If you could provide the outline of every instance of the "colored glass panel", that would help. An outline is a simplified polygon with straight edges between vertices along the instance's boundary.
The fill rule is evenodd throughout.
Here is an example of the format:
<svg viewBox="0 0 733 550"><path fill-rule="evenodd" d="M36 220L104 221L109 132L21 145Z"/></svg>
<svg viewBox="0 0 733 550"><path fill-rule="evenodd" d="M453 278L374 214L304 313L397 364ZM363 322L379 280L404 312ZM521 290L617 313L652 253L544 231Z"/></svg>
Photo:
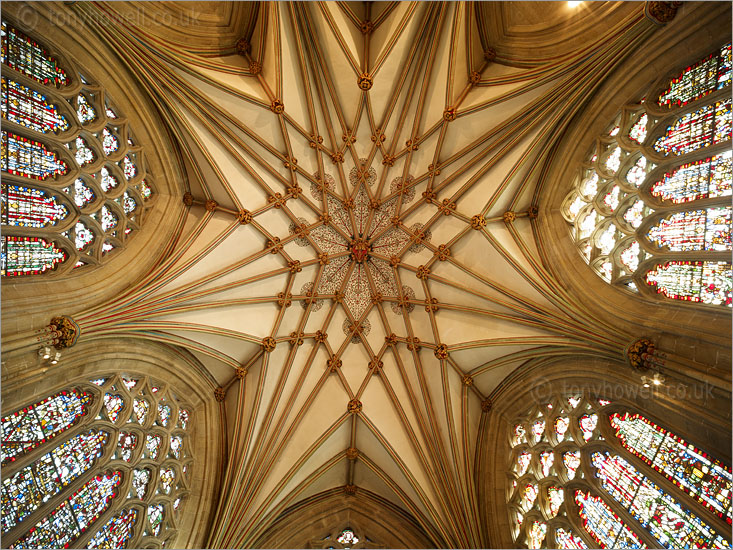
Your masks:
<svg viewBox="0 0 733 550"><path fill-rule="evenodd" d="M572 203L568 207L568 211L573 219L577 218L579 212L587 203L578 196L576 196Z"/></svg>
<svg viewBox="0 0 733 550"><path fill-rule="evenodd" d="M687 202L703 198L727 196L731 194L731 181L733 177L731 166L732 152L728 151L719 155L689 163L684 164L670 172L665 173L662 179L654 183L650 189L651 194L663 200L669 200L676 204Z"/></svg>
<svg viewBox="0 0 733 550"><path fill-rule="evenodd" d="M144 399L136 398L133 403L133 411L135 419L139 424L144 424L148 414L150 407L149 403Z"/></svg>
<svg viewBox="0 0 733 550"><path fill-rule="evenodd" d="M47 516L41 520L25 535L12 544L9 548L58 548L67 547L77 539L108 507L111 501L116 495L116 490L122 480L122 473L118 471L108 475L99 475L89 481Z"/></svg>
<svg viewBox="0 0 733 550"><path fill-rule="evenodd" d="M112 229L117 226L118 222L118 218L107 206L103 206L101 210L101 221L102 229L106 232Z"/></svg>
<svg viewBox="0 0 733 550"><path fill-rule="evenodd" d="M56 247L54 243L48 243L44 240L36 237L15 237L11 235L2 235L2 255L0 259L0 274L4 277L15 277L23 275L37 275L53 269L67 258L66 252Z"/></svg>
<svg viewBox="0 0 733 550"><path fill-rule="evenodd" d="M157 536L160 532L163 519L164 508L162 504L149 505L147 513L148 515L148 520L153 534Z"/></svg>
<svg viewBox="0 0 733 550"><path fill-rule="evenodd" d="M352 546L358 543L360 539L359 539L351 529L344 529L337 538L337 543L338 541L341 545L348 546Z"/></svg>
<svg viewBox="0 0 733 550"><path fill-rule="evenodd" d="M550 511L552 517L556 516L558 512L560 507L564 501L564 489L553 486L549 486L547 490L547 498Z"/></svg>
<svg viewBox="0 0 733 550"><path fill-rule="evenodd" d="M529 510L533 506L538 494L538 489L536 484L528 483L524 488L522 496L522 504L525 510Z"/></svg>
<svg viewBox="0 0 733 550"><path fill-rule="evenodd" d="M146 437L146 448L149 458L156 459L159 453L162 440L160 436L156 435L148 434Z"/></svg>
<svg viewBox="0 0 733 550"><path fill-rule="evenodd" d="M125 432L120 432L118 440L118 456L123 460L128 462L131 460L133 452L137 444L137 434Z"/></svg>
<svg viewBox="0 0 733 550"><path fill-rule="evenodd" d="M165 468L160 471L160 485L162 490L167 494L169 494L174 482L175 478L175 471L171 468Z"/></svg>
<svg viewBox="0 0 733 550"><path fill-rule="evenodd" d="M594 413L589 414L585 414L581 416L578 422L584 439L587 441L591 438L597 426L598 416Z"/></svg>
<svg viewBox="0 0 733 550"><path fill-rule="evenodd" d="M542 469L542 476L547 477L550 473L551 469L554 462L554 454L549 450L541 452L539 457L541 469Z"/></svg>
<svg viewBox="0 0 733 550"><path fill-rule="evenodd" d="M91 394L78 390L60 392L28 407L2 418L2 464L15 460L19 456L61 433L72 426L86 413L91 400Z"/></svg>
<svg viewBox="0 0 733 550"><path fill-rule="evenodd" d="M731 207L712 207L705 210L699 210L676 213L665 219L660 220L656 225L650 228L648 235L651 242L659 247L666 246L672 251L696 251L700 250L721 251L731 250L731 237L730 233Z"/></svg>
<svg viewBox="0 0 733 550"><path fill-rule="evenodd" d="M522 424L517 424L514 428L513 440L513 444L516 445L523 442L526 442L526 430Z"/></svg>
<svg viewBox="0 0 733 550"><path fill-rule="evenodd" d="M641 224L644 218L644 214L645 206L642 200L637 200L624 212L623 217L625 221L631 225L634 229L638 228Z"/></svg>
<svg viewBox="0 0 733 550"><path fill-rule="evenodd" d="M542 418L533 422L532 427L532 431L535 441L539 441L543 438L545 430L545 422Z"/></svg>
<svg viewBox="0 0 733 550"><path fill-rule="evenodd" d="M171 410L170 406L159 403L157 409L158 407L158 423L163 426L167 426L169 422L171 415Z"/></svg>
<svg viewBox="0 0 733 550"><path fill-rule="evenodd" d="M584 182L581 186L580 189L581 194L587 199L590 200L594 198L597 192L598 188L598 176L594 171Z"/></svg>
<svg viewBox="0 0 733 550"><path fill-rule="evenodd" d="M531 454L527 452L523 452L518 455L516 468L519 476L524 475L528 469L531 459Z"/></svg>
<svg viewBox="0 0 733 550"><path fill-rule="evenodd" d="M575 501L579 508L579 513L585 529L599 545L602 548L646 548L646 546L633 531L631 531L603 501L600 497L579 490L575 490Z"/></svg>
<svg viewBox="0 0 733 550"><path fill-rule="evenodd" d="M731 99L719 102L714 105L708 105L694 112L688 113L679 118L673 125L668 127L665 135L658 138L654 144L655 151L666 154L671 153L677 155L688 153L703 147L729 140L731 131Z"/></svg>
<svg viewBox="0 0 733 550"><path fill-rule="evenodd" d="M547 531L547 524L540 522L536 521L532 523L532 524L529 530L528 537L528 547L532 549L540 549L545 538Z"/></svg>
<svg viewBox="0 0 733 550"><path fill-rule="evenodd" d="M183 442L181 436L172 436L170 443L170 450L172 455L177 459L181 457L181 453Z"/></svg>
<svg viewBox="0 0 733 550"><path fill-rule="evenodd" d="M95 196L93 191L84 183L82 179L77 179L74 184L74 199L75 203L78 207L82 208L95 200Z"/></svg>
<svg viewBox="0 0 733 550"><path fill-rule="evenodd" d="M120 411L124 408L124 402L123 398L119 395L114 395L110 393L105 393L104 398L104 406L105 412L110 421L114 422L118 419Z"/></svg>
<svg viewBox="0 0 733 550"><path fill-rule="evenodd" d="M567 473L569 479L574 479L578 468L580 465L580 451L569 451L562 454L563 462L566 469Z"/></svg>
<svg viewBox="0 0 733 550"><path fill-rule="evenodd" d="M3 480L2 489L2 528L4 532L21 522L42 504L91 467L102 452L108 436L105 432L90 431L76 436L60 445L31 464Z"/></svg>
<svg viewBox="0 0 733 550"><path fill-rule="evenodd" d="M134 212L137 207L137 204L134 198L133 198L126 192L124 192L122 203L123 208L124 212L128 215Z"/></svg>
<svg viewBox="0 0 733 550"><path fill-rule="evenodd" d="M603 200L603 202L611 211L615 210L619 203L619 199L620 189L618 186L614 186L611 191L606 194Z"/></svg>
<svg viewBox="0 0 733 550"><path fill-rule="evenodd" d="M126 179L129 180L133 179L137 173L137 168L136 166L127 154L123 159L122 164L123 162L123 171Z"/></svg>
<svg viewBox="0 0 733 550"><path fill-rule="evenodd" d="M119 149L119 140L111 133L109 129L105 127L102 131L102 142L103 148L105 155L109 155Z"/></svg>
<svg viewBox="0 0 733 550"><path fill-rule="evenodd" d="M717 533L708 525L682 506L672 497L657 486L619 456L596 452L591 457L603 487L646 528L665 548L719 548L730 547L730 542Z"/></svg>
<svg viewBox="0 0 733 550"><path fill-rule="evenodd" d="M673 107L687 104L729 84L730 80L731 56L731 44L722 47L720 51L710 55L684 70L676 77L672 79L667 89L658 98L658 105Z"/></svg>
<svg viewBox="0 0 733 550"><path fill-rule="evenodd" d="M588 548L584 541L579 537L570 532L565 530L562 528L557 528L555 532L555 541L557 548L564 549L584 549Z"/></svg>
<svg viewBox="0 0 733 550"><path fill-rule="evenodd" d="M625 448L651 466L720 517L725 516L727 521L731 524L731 512L730 507L733 476L729 467L710 457L704 452L638 414L613 413L609 418L616 436Z"/></svg>
<svg viewBox="0 0 733 550"><path fill-rule="evenodd" d="M646 176L647 166L647 159L642 155L626 173L626 180L630 183L638 187L642 184Z"/></svg>
<svg viewBox="0 0 733 550"><path fill-rule="evenodd" d="M578 395L574 397L568 397L567 400L568 404L572 410L573 409L576 408L579 403L580 403L581 399Z"/></svg>
<svg viewBox="0 0 733 550"><path fill-rule="evenodd" d="M2 118L41 133L51 132L56 133L69 129L69 125L64 116L60 114L55 106L48 103L44 95L3 76L1 80L2 84Z"/></svg>
<svg viewBox="0 0 733 550"><path fill-rule="evenodd" d="M137 385L138 384L138 380L125 378L123 376L122 380L123 384L128 391L129 392L133 390Z"/></svg>
<svg viewBox="0 0 733 550"><path fill-rule="evenodd" d="M53 152L47 149L44 144L7 131L2 131L2 148L0 152L0 169L10 174L40 181L66 173L68 169L66 164Z"/></svg>
<svg viewBox="0 0 733 550"><path fill-rule="evenodd" d="M132 536L137 514L137 510L131 509L129 510L123 510L119 513L111 518L89 541L86 548L91 549L95 548L104 549L111 549L126 548L129 541Z"/></svg>
<svg viewBox="0 0 733 550"><path fill-rule="evenodd" d="M578 238L582 239L589 236L593 232L599 221L603 218L594 210L596 209L591 209L585 216L582 220L578 225Z"/></svg>
<svg viewBox="0 0 733 550"><path fill-rule="evenodd" d="M78 165L83 167L94 162L96 158L95 154L88 146L85 140L81 137L77 137L75 141L76 150L75 155L75 159Z"/></svg>
<svg viewBox="0 0 733 550"><path fill-rule="evenodd" d="M118 186L119 182L115 176L111 175L106 167L102 167L100 171L100 185L105 192L109 191L109 190Z"/></svg>
<svg viewBox="0 0 733 550"><path fill-rule="evenodd" d="M49 197L45 192L38 189L14 185L6 185L2 184L2 224L20 227L33 227L40 228L57 223L68 215L68 209L63 205L57 203L55 197Z"/></svg>
<svg viewBox="0 0 733 550"><path fill-rule="evenodd" d="M620 257L621 263L633 274L639 266L640 246L637 241L634 241L620 253Z"/></svg>
<svg viewBox="0 0 733 550"><path fill-rule="evenodd" d="M620 166L621 162L621 154L622 152L620 147L615 147L611 152L606 159L605 164L605 168L611 173L615 173Z"/></svg>
<svg viewBox="0 0 733 550"><path fill-rule="evenodd" d="M644 112L639 118L632 126L629 132L629 137L634 141L640 144L642 144L646 138L647 132L648 115Z"/></svg>
<svg viewBox="0 0 733 550"><path fill-rule="evenodd" d="M95 120L97 115L95 110L87 99L83 94L79 94L77 101L77 115L79 119L82 124L86 124Z"/></svg>
<svg viewBox="0 0 733 550"><path fill-rule="evenodd" d="M94 233L88 228L84 222L79 221L75 224L74 231L75 236L74 240L77 250L82 250L88 246L94 239Z"/></svg>
<svg viewBox="0 0 733 550"><path fill-rule="evenodd" d="M733 301L733 286L731 264L727 262L675 261L670 261L657 267L646 274L646 283L656 287L656 292L672 299L718 305L725 305L730 306Z"/></svg>
<svg viewBox="0 0 733 550"><path fill-rule="evenodd" d="M145 180L142 180L140 184L140 192L144 200L145 200L149 199L152 194L152 190Z"/></svg>
<svg viewBox="0 0 733 550"><path fill-rule="evenodd" d="M597 236L596 242L597 246L603 255L609 254L614 247L616 243L617 227L612 223Z"/></svg>
<svg viewBox="0 0 733 550"><path fill-rule="evenodd" d="M2 38L2 63L16 70L32 79L45 84L66 85L69 81L64 70L59 67L57 60L49 55L40 45L23 33L3 20L0 34Z"/></svg>
<svg viewBox="0 0 733 550"><path fill-rule="evenodd" d="M151 476L150 470L146 468L147 469L137 469L133 471L132 490L131 492L134 493L134 498L143 499L146 493L148 484L150 480Z"/></svg>
<svg viewBox="0 0 733 550"><path fill-rule="evenodd" d="M555 431L558 441L562 441L564 438L567 431L569 427L569 418L565 416L566 417L559 417L555 419L554 426Z"/></svg>

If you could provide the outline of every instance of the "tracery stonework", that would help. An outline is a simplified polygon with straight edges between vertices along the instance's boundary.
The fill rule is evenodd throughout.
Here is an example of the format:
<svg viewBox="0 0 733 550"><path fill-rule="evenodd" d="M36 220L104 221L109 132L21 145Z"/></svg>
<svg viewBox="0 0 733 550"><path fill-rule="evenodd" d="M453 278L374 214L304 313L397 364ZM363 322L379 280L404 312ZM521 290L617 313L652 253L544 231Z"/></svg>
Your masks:
<svg viewBox="0 0 733 550"><path fill-rule="evenodd" d="M323 201L325 192L327 215L323 224L308 230L310 238L327 255L323 274L315 289L315 294L322 296L343 293L343 302L353 317L359 319L372 303L371 278L379 295L400 300L400 293L390 260L408 250L415 252L422 250L431 237L430 231L422 230L421 224L413 224L411 228L393 226L392 219L397 213L398 200L404 205L414 200L415 190L411 185L412 177L394 179L389 186L388 200L380 201L371 199L366 189L377 181L377 173L375 169L366 165L366 159L361 159L360 165L350 170L349 181L355 188L352 195L344 199L336 196L334 178L329 174L324 175L325 186L319 183L311 185L310 192L314 199ZM298 235L295 242L303 247L308 245L303 228L308 225L305 219L298 219L299 224L291 223L290 230L291 235ZM414 299L415 294L412 288L404 286L401 293L409 299ZM302 294L313 295L313 285L306 284L301 290ZM320 301L313 306L321 307ZM410 308L415 306L404 304Z"/></svg>

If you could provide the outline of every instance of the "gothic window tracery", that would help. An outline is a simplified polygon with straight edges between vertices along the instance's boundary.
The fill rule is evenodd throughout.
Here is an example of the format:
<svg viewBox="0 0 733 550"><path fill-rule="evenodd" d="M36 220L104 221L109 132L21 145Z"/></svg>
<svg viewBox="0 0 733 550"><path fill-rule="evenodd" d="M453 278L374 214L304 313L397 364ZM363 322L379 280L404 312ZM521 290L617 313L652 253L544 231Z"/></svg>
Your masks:
<svg viewBox="0 0 733 550"><path fill-rule="evenodd" d="M557 395L528 411L509 426L507 438L511 454L507 491L508 509L514 542L532 548L642 548L660 546L667 548L730 548L732 472L730 468L649 419L616 403L587 394L573 396ZM516 437L539 425L546 426L540 437L524 438Z"/></svg>
<svg viewBox="0 0 733 550"><path fill-rule="evenodd" d="M732 47L728 44L649 91L645 98L633 105L627 105L597 140L587 155L574 188L564 200L563 215L572 226L572 236L581 254L599 276L607 282L632 292L716 306L733 306L733 273L730 260L732 246L730 200L732 180L730 74Z"/></svg>
<svg viewBox="0 0 733 550"><path fill-rule="evenodd" d="M130 139L129 123L104 90L87 74L82 78L73 62L54 53L8 21L2 20L2 116L3 124L0 166L3 173L2 215L2 276L19 276L69 272L100 264L115 250L123 248L140 228L154 193L150 174L146 173L143 150Z"/></svg>
<svg viewBox="0 0 733 550"><path fill-rule="evenodd" d="M130 548L170 542L176 536L180 510L188 495L193 457L189 451L192 432L190 408L167 387L145 377L113 375L83 383L3 417L2 455L4 463L2 491L2 535L11 548L61 547L69 545L91 548ZM156 410L161 405L171 418L186 420L164 425L149 415L141 417L133 404L143 402ZM151 454L148 441L155 441L155 452Z"/></svg>

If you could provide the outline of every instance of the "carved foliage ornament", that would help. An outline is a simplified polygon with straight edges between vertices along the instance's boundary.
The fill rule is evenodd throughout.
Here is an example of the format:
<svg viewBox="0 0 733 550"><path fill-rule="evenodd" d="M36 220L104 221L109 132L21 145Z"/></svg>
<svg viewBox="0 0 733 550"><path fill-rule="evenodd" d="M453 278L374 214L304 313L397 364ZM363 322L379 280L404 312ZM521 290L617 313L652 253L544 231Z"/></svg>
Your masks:
<svg viewBox="0 0 733 550"><path fill-rule="evenodd" d="M59 334L54 341L54 347L59 350L71 347L75 344L81 334L81 330L77 323L76 324L70 316L58 316L51 318L50 325L51 330L55 330Z"/></svg>

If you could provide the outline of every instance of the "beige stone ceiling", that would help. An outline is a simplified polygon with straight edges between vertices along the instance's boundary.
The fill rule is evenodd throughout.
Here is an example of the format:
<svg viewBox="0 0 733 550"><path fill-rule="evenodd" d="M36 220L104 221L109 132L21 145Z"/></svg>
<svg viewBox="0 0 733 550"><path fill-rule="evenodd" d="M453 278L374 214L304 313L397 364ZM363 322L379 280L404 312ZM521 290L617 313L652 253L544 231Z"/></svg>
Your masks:
<svg viewBox="0 0 733 550"><path fill-rule="evenodd" d="M479 423L491 391L529 358L592 351L599 356L615 357L629 336L615 333L575 302L541 264L533 230L533 193L543 153L603 71L603 39L620 51L631 49L651 24L643 20L641 3L596 4L569 15L565 3L463 3L428 2L242 3L101 3L106 12L143 12L163 25L100 30L165 111L189 174L193 205L175 255L149 282L134 314L143 331L191 350L227 392L225 404L230 452L228 466L209 546L246 548L289 506L324 489L353 485L379 494L412 514L434 543L450 547L486 547L489 537L480 523L473 474ZM234 42L245 35L250 48L236 53ZM199 23L192 29L176 23L194 15ZM75 9L98 9L80 2ZM531 46L533 55L518 59Z"/></svg>

